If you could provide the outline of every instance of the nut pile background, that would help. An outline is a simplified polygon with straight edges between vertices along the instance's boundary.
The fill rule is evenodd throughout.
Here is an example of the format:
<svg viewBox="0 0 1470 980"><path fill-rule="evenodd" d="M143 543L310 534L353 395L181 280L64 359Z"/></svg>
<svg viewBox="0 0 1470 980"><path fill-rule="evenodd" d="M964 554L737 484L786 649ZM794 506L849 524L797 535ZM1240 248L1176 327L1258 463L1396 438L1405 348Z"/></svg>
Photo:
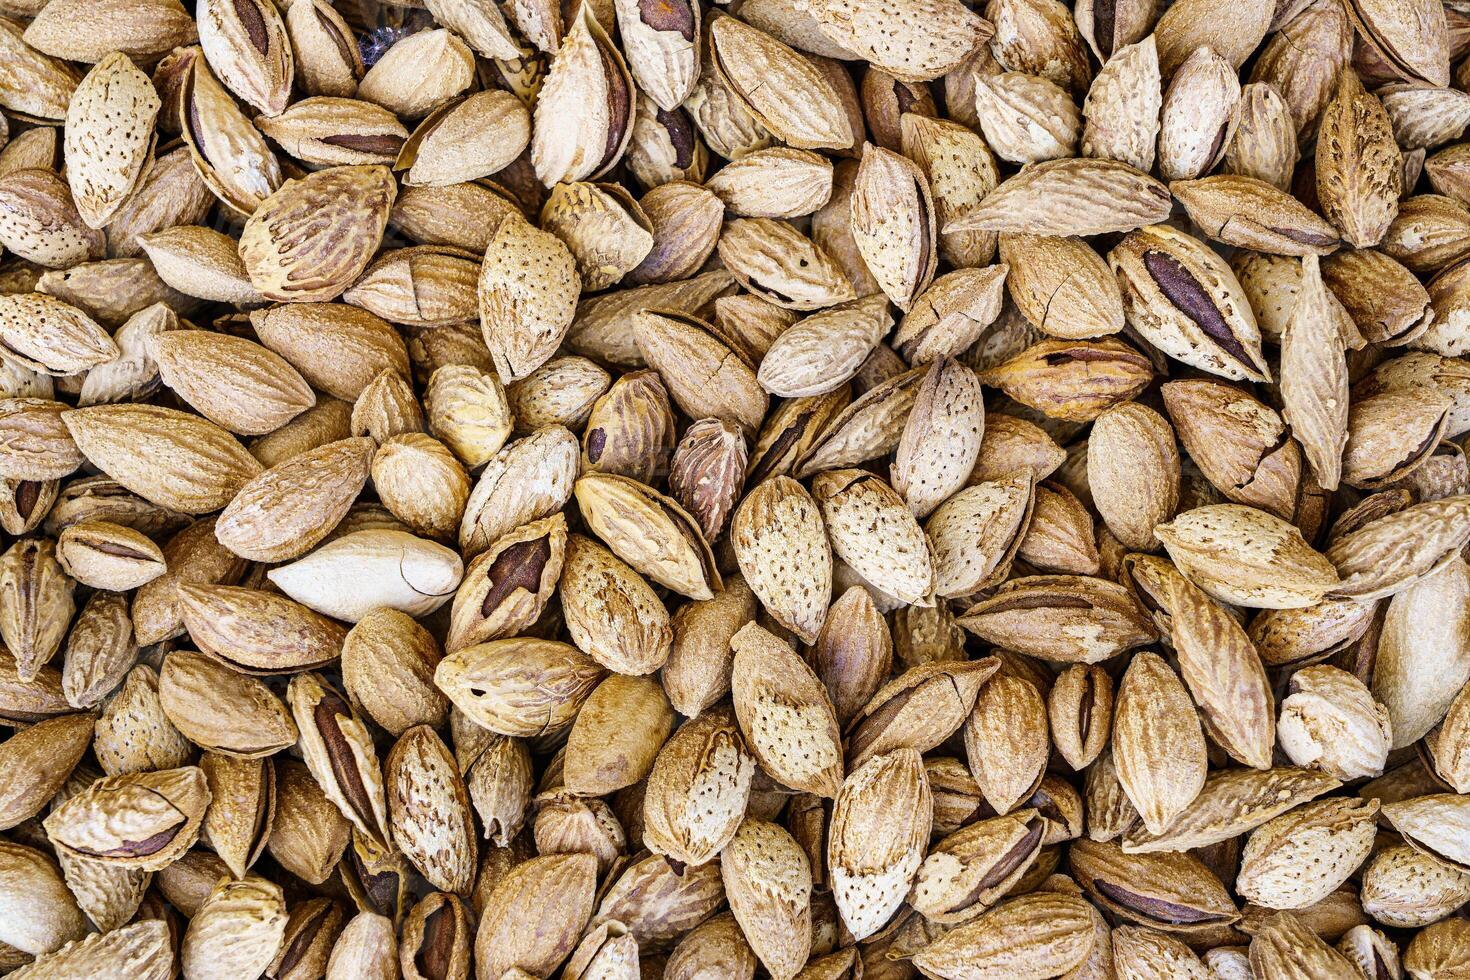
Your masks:
<svg viewBox="0 0 1470 980"><path fill-rule="evenodd" d="M0 967L18 980L753 980L1342 980L1470 978L1470 488L1470 142L1470 2L1446 0L993 0L972 9L957 0L425 0L426 7L299 0L0 0L0 721Z"/></svg>

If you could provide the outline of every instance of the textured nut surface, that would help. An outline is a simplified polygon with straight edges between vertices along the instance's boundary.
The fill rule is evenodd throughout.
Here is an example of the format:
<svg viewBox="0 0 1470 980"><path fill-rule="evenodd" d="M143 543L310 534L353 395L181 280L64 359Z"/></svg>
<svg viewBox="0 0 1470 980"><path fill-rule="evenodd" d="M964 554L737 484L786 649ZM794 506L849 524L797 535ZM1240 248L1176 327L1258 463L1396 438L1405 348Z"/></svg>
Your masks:
<svg viewBox="0 0 1470 980"><path fill-rule="evenodd" d="M1470 3L1435 0L424 0L365 9L324 0L0 0L0 973L25 978L356 980L1174 980L1451 980L1470 958L1470 297Z"/></svg>

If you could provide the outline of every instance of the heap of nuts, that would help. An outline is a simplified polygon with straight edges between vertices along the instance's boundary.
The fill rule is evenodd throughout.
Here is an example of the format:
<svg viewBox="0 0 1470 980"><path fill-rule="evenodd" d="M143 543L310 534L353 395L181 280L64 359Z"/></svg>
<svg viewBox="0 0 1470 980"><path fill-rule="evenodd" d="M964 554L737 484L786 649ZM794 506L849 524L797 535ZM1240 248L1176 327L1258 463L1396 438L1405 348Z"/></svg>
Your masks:
<svg viewBox="0 0 1470 980"><path fill-rule="evenodd" d="M1470 0L925 0L243 0L0 0L0 974L32 980L1460 980L1470 976L1470 473L1470 141Z"/></svg>

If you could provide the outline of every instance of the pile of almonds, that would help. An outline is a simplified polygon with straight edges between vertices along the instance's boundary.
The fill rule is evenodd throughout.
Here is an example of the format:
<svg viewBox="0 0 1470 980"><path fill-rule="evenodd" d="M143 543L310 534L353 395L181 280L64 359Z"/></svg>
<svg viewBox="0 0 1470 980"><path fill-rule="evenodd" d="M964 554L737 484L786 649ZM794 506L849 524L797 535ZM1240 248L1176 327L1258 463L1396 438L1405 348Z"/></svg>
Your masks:
<svg viewBox="0 0 1470 980"><path fill-rule="evenodd" d="M1466 980L1470 969L1470 465L1470 141L1470 0L984 0L400 0L0 0L0 832L0 971L14 980L1197 980Z"/></svg>

